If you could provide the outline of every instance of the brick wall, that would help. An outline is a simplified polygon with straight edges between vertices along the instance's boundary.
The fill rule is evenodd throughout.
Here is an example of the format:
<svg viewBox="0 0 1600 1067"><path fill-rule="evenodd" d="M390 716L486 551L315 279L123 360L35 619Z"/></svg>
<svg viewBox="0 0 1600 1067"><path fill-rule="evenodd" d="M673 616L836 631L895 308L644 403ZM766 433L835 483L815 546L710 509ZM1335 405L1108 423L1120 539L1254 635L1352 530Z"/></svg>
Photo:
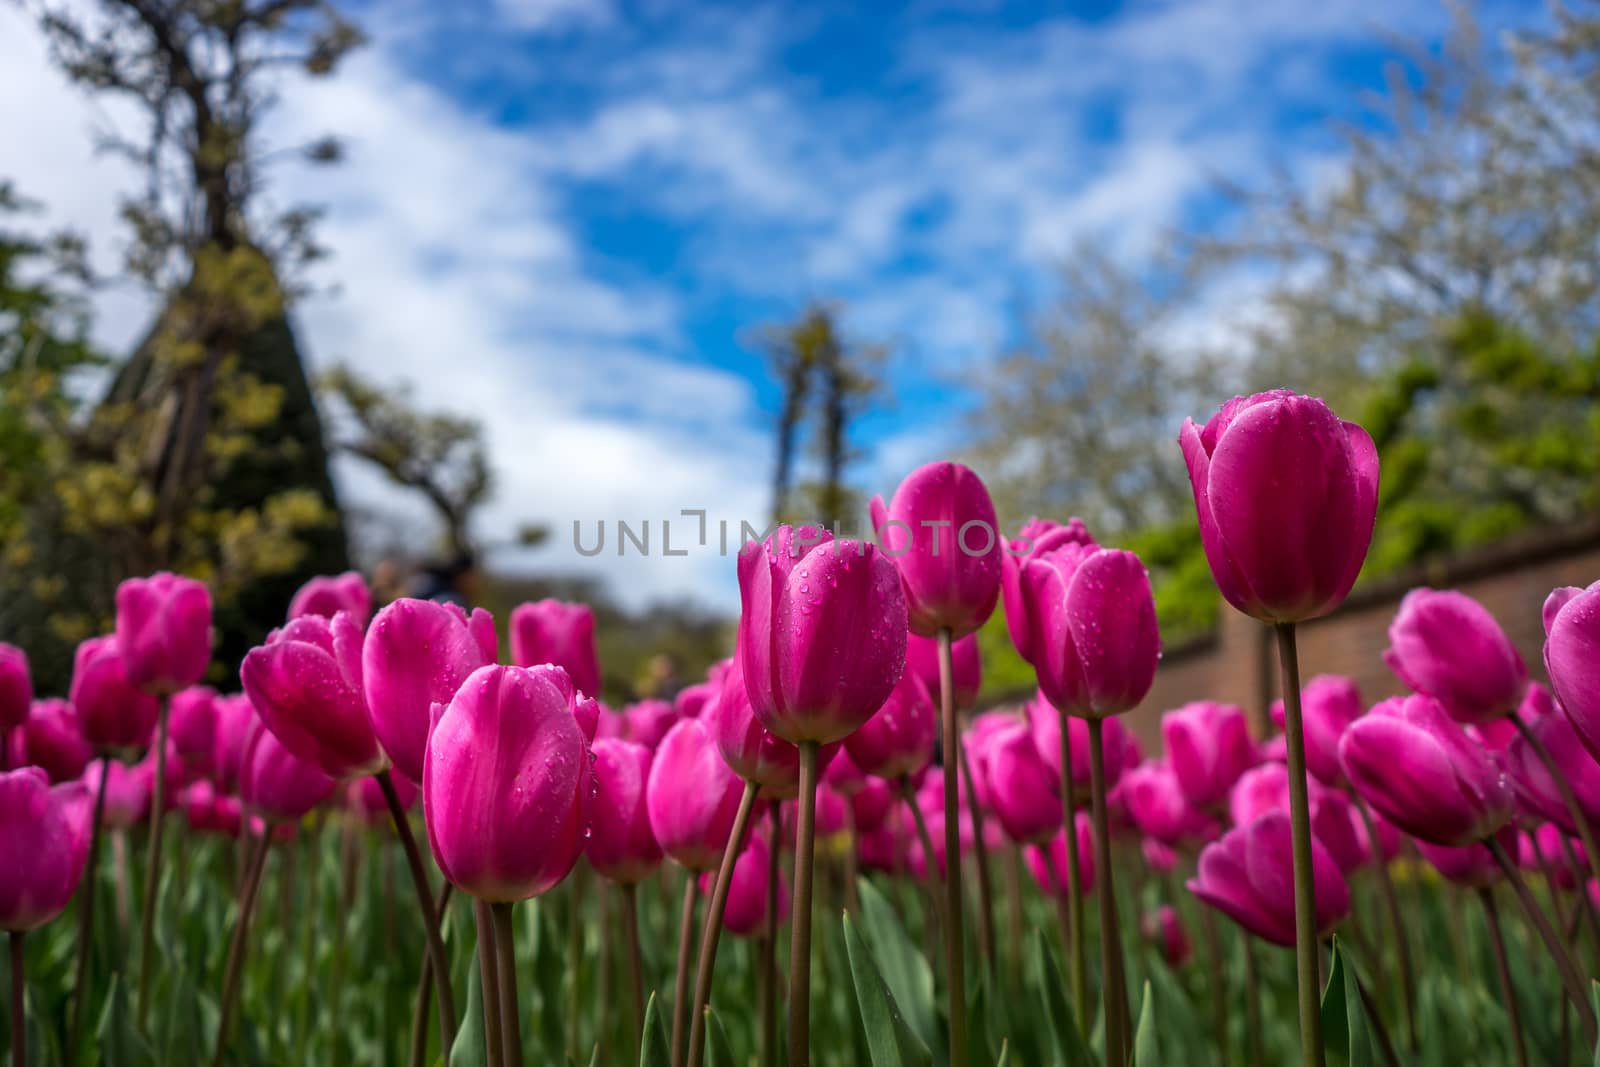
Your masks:
<svg viewBox="0 0 1600 1067"><path fill-rule="evenodd" d="M1585 586L1600 578L1600 521L1528 535L1467 555L1430 564L1358 588L1336 614L1299 626L1298 643L1302 678L1325 672L1353 676L1368 703L1404 690L1380 659L1387 644L1387 628L1405 591L1419 585L1457 589L1481 601L1500 622L1520 650L1533 677L1543 682L1541 607L1551 589L1565 585ZM1268 705L1278 694L1276 653L1268 628L1223 605L1216 634L1204 641L1170 650L1161 663L1150 696L1124 719L1152 753L1159 750L1160 713L1190 700L1211 698L1244 706L1260 730Z"/></svg>

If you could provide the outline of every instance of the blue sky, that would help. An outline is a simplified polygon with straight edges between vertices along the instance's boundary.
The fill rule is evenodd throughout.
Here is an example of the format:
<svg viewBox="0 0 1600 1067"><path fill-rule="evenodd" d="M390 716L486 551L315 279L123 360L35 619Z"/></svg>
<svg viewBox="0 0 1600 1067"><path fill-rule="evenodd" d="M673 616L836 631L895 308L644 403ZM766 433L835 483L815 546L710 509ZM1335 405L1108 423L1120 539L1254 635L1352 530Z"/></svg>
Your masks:
<svg viewBox="0 0 1600 1067"><path fill-rule="evenodd" d="M558 535L538 554L501 555L501 565L596 573L632 602L684 594L724 608L734 603L730 560L582 558L571 550L571 520L665 518L698 506L735 521L765 516L775 389L745 343L752 325L795 315L810 299L840 300L853 335L893 344L892 407L862 425L861 487L886 493L909 468L959 448L973 381L1014 336L1020 312L1048 297L1052 266L1085 241L1137 265L1175 228L1218 224L1218 179L1255 183L1278 169L1315 186L1339 173L1337 122L1368 122L1367 92L1381 91L1393 37L1436 44L1450 17L1442 4L1388 0L1202 0L1054 5L953 0L870 4L687 3L682 0L375 0L354 8L373 41L331 82L288 82L267 134L279 146L331 131L347 138L350 162L336 171L276 170L269 197L325 203L331 258L315 278L329 288L297 312L308 357L318 366L345 359L383 380L413 383L421 400L481 416L494 446L501 490L481 531L493 539L524 518L552 522ZM136 177L90 149L93 123L119 119L62 84L21 13L0 5L0 94L31 103L0 116L0 171L51 206L48 220L85 229L107 267L116 261L115 195ZM1214 342L1255 309L1263 279L1241 273L1202 298L1183 328ZM108 345L124 347L150 314L146 299L125 288L100 297L98 331ZM419 513L362 471L340 470L347 495L404 518ZM1501 3L1482 12L1492 28L1537 15L1537 5Z"/></svg>

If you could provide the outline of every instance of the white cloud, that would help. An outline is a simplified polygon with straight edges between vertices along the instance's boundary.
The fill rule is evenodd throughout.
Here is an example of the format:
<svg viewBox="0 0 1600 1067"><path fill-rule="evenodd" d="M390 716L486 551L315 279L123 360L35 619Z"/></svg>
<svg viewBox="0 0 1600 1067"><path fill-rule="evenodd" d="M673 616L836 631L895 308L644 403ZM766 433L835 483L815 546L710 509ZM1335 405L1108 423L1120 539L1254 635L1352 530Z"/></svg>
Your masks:
<svg viewBox="0 0 1600 1067"><path fill-rule="evenodd" d="M602 26L612 21L616 13L610 0L496 0L497 9L504 19L517 29L535 32L547 32L582 27Z"/></svg>

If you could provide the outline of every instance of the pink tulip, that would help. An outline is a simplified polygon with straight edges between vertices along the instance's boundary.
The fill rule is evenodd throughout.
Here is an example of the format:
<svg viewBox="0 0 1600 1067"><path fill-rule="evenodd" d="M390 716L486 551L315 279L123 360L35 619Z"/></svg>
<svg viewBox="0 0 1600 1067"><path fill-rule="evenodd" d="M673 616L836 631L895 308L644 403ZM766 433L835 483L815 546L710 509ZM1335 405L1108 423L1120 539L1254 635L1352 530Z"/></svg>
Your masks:
<svg viewBox="0 0 1600 1067"><path fill-rule="evenodd" d="M214 705L216 718L214 737L214 752L211 764L218 788L225 793L237 793L239 773L245 746L257 720L255 707L244 693L217 697Z"/></svg>
<svg viewBox="0 0 1600 1067"><path fill-rule="evenodd" d="M824 530L783 526L765 543L745 545L738 563L742 608L737 645L739 662L754 713L771 732L790 743L840 741L856 730L882 706L905 670L906 602L894 564L873 545L845 540L835 541Z"/></svg>
<svg viewBox="0 0 1600 1067"><path fill-rule="evenodd" d="M50 698L34 702L28 719L14 735L12 756L16 767L37 766L44 769L53 784L63 784L80 778L94 754L82 731L80 719L74 707L65 700ZM133 691L136 699L145 699L143 694Z"/></svg>
<svg viewBox="0 0 1600 1067"><path fill-rule="evenodd" d="M906 477L890 501L879 541L899 570L908 611L908 626L913 633L930 638L947 629L955 639L976 631L994 611L1000 591L1003 548L993 503L981 479L967 467L949 461L924 465Z"/></svg>
<svg viewBox="0 0 1600 1067"><path fill-rule="evenodd" d="M1549 874L1560 889L1570 890L1576 887L1580 878L1588 873L1587 854L1581 842L1568 838L1561 828L1552 823L1542 823L1531 832L1521 831L1516 832L1515 848L1506 848L1508 855L1515 855L1519 866L1524 870L1541 875Z"/></svg>
<svg viewBox="0 0 1600 1067"><path fill-rule="evenodd" d="M666 735L679 720L676 712L669 702L656 699L647 699L625 706L626 727L624 736L653 750L657 749Z"/></svg>
<svg viewBox="0 0 1600 1067"><path fill-rule="evenodd" d="M1172 969L1183 968L1193 956L1192 945L1177 910L1169 905L1163 905L1143 917L1141 928L1144 938L1156 946L1167 966Z"/></svg>
<svg viewBox="0 0 1600 1067"><path fill-rule="evenodd" d="M1600 663L1600 581L1583 590L1570 587L1553 591L1544 607L1544 620L1547 637L1544 649L1544 659L1555 695L1583 744L1596 759L1600 759L1600 671L1596 665Z"/></svg>
<svg viewBox="0 0 1600 1067"><path fill-rule="evenodd" d="M1148 868L1155 874L1168 874L1177 868L1179 856L1173 849L1154 838L1146 837L1141 840L1141 854Z"/></svg>
<svg viewBox="0 0 1600 1067"><path fill-rule="evenodd" d="M1384 652L1384 661L1405 685L1440 702L1451 716L1463 724L1476 725L1505 717L1517 708L1528 682L1526 665L1497 621L1479 602L1459 592L1417 588L1406 594L1389 629L1391 647Z"/></svg>
<svg viewBox="0 0 1600 1067"><path fill-rule="evenodd" d="M392 814L378 778L369 776L349 781L347 789L346 806L359 822L374 827L390 826L392 822ZM403 811L413 811L421 795L419 786L398 771L390 771L390 782Z"/></svg>
<svg viewBox="0 0 1600 1067"><path fill-rule="evenodd" d="M845 740L845 747L855 765L867 774L895 781L920 770L930 763L939 732L939 714L931 695L917 675L907 671L879 710Z"/></svg>
<svg viewBox="0 0 1600 1067"><path fill-rule="evenodd" d="M878 780L868 778L851 760L847 750L842 744L821 774L821 783L827 785L842 796L853 797L869 784ZM739 677L742 685L742 673Z"/></svg>
<svg viewBox="0 0 1600 1067"><path fill-rule="evenodd" d="M986 768L992 783L994 809L1007 836L1019 844L1038 844L1047 841L1062 828L1061 779L1041 757L1027 725L1019 720L990 740L987 747Z"/></svg>
<svg viewBox="0 0 1600 1067"><path fill-rule="evenodd" d="M245 807L272 822L296 822L333 795L337 783L315 764L296 755L265 725L258 722L245 746L240 769L240 797Z"/></svg>
<svg viewBox="0 0 1600 1067"><path fill-rule="evenodd" d="M33 700L33 690L27 656L22 650L10 644L0 643L0 734L21 726L26 719Z"/></svg>
<svg viewBox="0 0 1600 1067"><path fill-rule="evenodd" d="M427 743L422 784L426 822L435 857L446 877L460 889L485 902L510 902L541 895L563 881L584 849L596 793L588 743L575 711L579 698L564 669L550 666L527 668L487 665L472 672L445 708L440 708Z"/></svg>
<svg viewBox="0 0 1600 1067"><path fill-rule="evenodd" d="M1290 819L1287 814L1273 810L1245 826L1235 828L1201 852L1197 875L1187 886L1201 900L1231 917L1249 932L1278 945L1295 945L1293 877ZM1312 840L1312 856L1316 928L1319 936L1324 936L1350 912L1349 889L1336 861L1316 838Z"/></svg>
<svg viewBox="0 0 1600 1067"><path fill-rule="evenodd" d="M156 728L160 707L158 698L136 687L130 680L117 637L109 635L82 641L76 651L69 698L76 712L84 738L98 751L138 749L148 745Z"/></svg>
<svg viewBox="0 0 1600 1067"><path fill-rule="evenodd" d="M319 616L331 619L341 611L349 612L360 625L365 626L372 614L372 596L364 578L357 571L348 571L335 576L319 576L309 579L291 598L287 616L290 620L304 616Z"/></svg>
<svg viewBox="0 0 1600 1067"><path fill-rule="evenodd" d="M1461 846L1484 839L1505 824L1512 814L1512 794L1505 777L1488 754L1453 721L1438 702L1424 695L1383 701L1348 729L1340 745L1340 761L1348 779L1367 803L1405 832L1434 844Z"/></svg>
<svg viewBox="0 0 1600 1067"><path fill-rule="evenodd" d="M1307 769L1318 780L1331 787L1342 788L1345 782L1338 760L1338 744L1346 728L1363 714L1366 709L1354 680L1338 675L1321 675L1311 679L1302 686L1302 718ZM1270 707L1271 718L1281 731L1284 726L1284 711L1282 699L1277 699ZM1276 735L1271 741L1280 747L1283 743L1282 735Z"/></svg>
<svg viewBox="0 0 1600 1067"><path fill-rule="evenodd" d="M1420 839L1415 843L1422 857L1450 882L1469 888L1478 888L1492 885L1502 878L1501 871L1488 848L1483 843L1474 843L1461 847L1441 846ZM1517 846L1515 828L1508 826L1497 833L1496 838L1509 855Z"/></svg>
<svg viewBox="0 0 1600 1067"><path fill-rule="evenodd" d="M1147 762L1124 774L1118 791L1130 817L1140 831L1174 848L1186 847L1215 837L1218 831L1216 822L1188 801L1170 768L1159 762Z"/></svg>
<svg viewBox="0 0 1600 1067"><path fill-rule="evenodd" d="M390 762L375 732L362 685L363 634L355 617L344 611L331 620L315 615L296 618L269 636L266 644L247 653L240 672L245 691L263 722L291 752L321 768L327 775L342 779L375 775L387 768Z"/></svg>
<svg viewBox="0 0 1600 1067"><path fill-rule="evenodd" d="M360 678L376 739L400 772L415 781L422 780L433 704L449 704L468 676L497 659L497 643L492 616L478 608L469 617L459 606L403 597L382 609L373 621L361 650Z"/></svg>
<svg viewBox="0 0 1600 1067"><path fill-rule="evenodd" d="M799 774L799 752L795 745L781 740L767 730L755 716L751 707L741 668L735 663L723 678L721 691L708 710L698 718L711 732L722 757L738 776L761 787L765 796L773 798L789 798L797 795Z"/></svg>
<svg viewBox="0 0 1600 1067"><path fill-rule="evenodd" d="M1038 686L1055 708L1088 718L1103 718L1132 709L1143 699L1152 684L1160 648L1153 596L1147 573L1135 553L1070 543L1024 563L1021 580Z"/></svg>
<svg viewBox="0 0 1600 1067"><path fill-rule="evenodd" d="M876 830L884 824L896 802L895 790L880 778L863 779L861 787L851 794L838 794L846 797L852 808L854 824L858 834L865 834ZM835 763L847 756L841 751L835 758ZM839 792L838 788L829 786L834 792Z"/></svg>
<svg viewBox="0 0 1600 1067"><path fill-rule="evenodd" d="M1059 776L1061 760L1060 733L1060 714L1040 691L1026 706L1025 710L1036 747L1048 766ZM1138 744L1118 718L1104 720L1102 727L1107 785L1110 790L1119 782L1128 762L1129 746ZM1088 723L1082 718L1069 715L1068 720L1072 780L1074 787L1086 795L1091 783Z"/></svg>
<svg viewBox="0 0 1600 1067"><path fill-rule="evenodd" d="M760 834L752 834L748 843L737 859L730 878L729 891L723 915L723 926L738 937L750 938L764 935L768 926L767 910L769 891L770 847ZM790 907L789 891L780 877L776 887L778 909L777 922L781 923L788 918ZM701 875L703 892L709 895L714 873Z"/></svg>
<svg viewBox="0 0 1600 1067"><path fill-rule="evenodd" d="M1358 833L1358 816L1345 794L1313 780L1309 782L1311 831L1347 875L1366 863L1370 854L1363 834ZM1289 812L1289 781L1287 768L1283 764L1269 763L1251 769L1240 777L1229 796L1229 812L1234 825L1247 825L1269 811Z"/></svg>
<svg viewBox="0 0 1600 1067"><path fill-rule="evenodd" d="M1081 519L1073 518L1063 525L1052 521L1032 518L1022 527L1018 537L1010 540L1002 557L1002 594L1008 631L1014 646L1021 657L1031 664L1033 660L1033 644L1022 587L1021 572L1024 564L1066 544L1092 546L1096 543Z"/></svg>
<svg viewBox="0 0 1600 1067"><path fill-rule="evenodd" d="M180 805L191 828L199 832L213 833L229 837L238 837L243 827L243 815L241 803L238 797L221 793L208 781L201 781L191 785L181 793Z"/></svg>
<svg viewBox="0 0 1600 1067"><path fill-rule="evenodd" d="M604 878L623 885L637 884L655 872L662 860L662 851L651 828L646 802L646 786L652 760L651 750L642 744L616 739L601 739L594 743L594 775L597 788L593 800L592 832L584 848L591 865Z"/></svg>
<svg viewBox="0 0 1600 1067"><path fill-rule="evenodd" d="M91 762L84 772L82 779L86 794L91 800L91 821L93 803L99 792L101 778L105 775L104 825L114 829L125 830L137 825L149 814L153 781L153 775L148 764L129 765L115 760L102 759Z"/></svg>
<svg viewBox="0 0 1600 1067"><path fill-rule="evenodd" d="M47 775L39 767L29 767L0 774L0 929L16 932L35 929L59 915L70 901L83 874L88 852L92 814L86 793L80 783L51 786Z"/></svg>
<svg viewBox="0 0 1600 1067"><path fill-rule="evenodd" d="M1065 897L1068 891L1068 854L1064 829L1060 827L1058 818L1056 831L1045 846L1037 844L1026 848L1025 859L1031 875L1042 892L1051 897ZM1091 820L1087 812L1075 812L1074 825L1077 836L1078 866L1082 889L1086 893L1092 892L1095 884L1094 838Z"/></svg>
<svg viewBox="0 0 1600 1067"><path fill-rule="evenodd" d="M743 785L724 761L704 724L692 719L679 722L668 733L655 753L646 788L646 802L651 828L664 853L694 873L715 868L730 836Z"/></svg>
<svg viewBox="0 0 1600 1067"><path fill-rule="evenodd" d="M1374 530L1379 474L1378 452L1370 436L1357 424L1340 421L1322 400L1276 390L1228 401L1203 428L1186 418L1179 438L1192 485L1203 547L1217 586L1229 603L1246 615L1271 623L1302 621L1326 615L1343 601L1361 569Z"/></svg>
<svg viewBox="0 0 1600 1067"><path fill-rule="evenodd" d="M211 773L216 752L217 710L218 695L213 689L203 686L197 686L179 691L172 696L169 708L169 739L172 751L181 763L183 773L191 777Z"/></svg>
<svg viewBox="0 0 1600 1067"><path fill-rule="evenodd" d="M1172 771L1189 802L1198 808L1209 808L1223 801L1241 774L1256 763L1256 755L1245 714L1239 707L1208 701L1198 701L1165 713L1161 721L1162 737Z"/></svg>
<svg viewBox="0 0 1600 1067"><path fill-rule="evenodd" d="M547 599L523 604L512 610L510 625L513 663L523 666L551 663L565 668L579 692L594 697L600 696L601 680L595 637L595 621L593 610L585 604Z"/></svg>
<svg viewBox="0 0 1600 1067"><path fill-rule="evenodd" d="M1526 727L1543 745L1555 763L1556 769L1570 789L1582 814L1591 824L1600 825L1600 766L1581 742L1571 722L1566 716L1553 714L1531 719ZM1578 834L1578 828L1556 781L1547 765L1525 738L1518 736L1507 745L1501 759L1521 807L1537 818L1554 822L1571 834Z"/></svg>
<svg viewBox="0 0 1600 1067"><path fill-rule="evenodd" d="M725 672L718 675L719 685L709 681L687 686L681 690L673 700L674 715L678 718L699 718L720 693L721 687L720 683L725 680Z"/></svg>
<svg viewBox="0 0 1600 1067"><path fill-rule="evenodd" d="M164 572L141 579L127 579L119 585L116 595L116 635L129 683L142 690L163 695L200 682L211 658L211 597L205 585L195 580Z"/></svg>
<svg viewBox="0 0 1600 1067"><path fill-rule="evenodd" d="M977 635L973 633L952 642L953 692L956 710L967 710L975 705L981 686L982 670ZM940 689L940 672L936 639L910 634L908 638L906 672L918 676L931 694L937 699Z"/></svg>
<svg viewBox="0 0 1600 1067"><path fill-rule="evenodd" d="M851 809L848 800L827 787L819 785L816 797L814 824L814 831L819 840L843 834L848 828Z"/></svg>

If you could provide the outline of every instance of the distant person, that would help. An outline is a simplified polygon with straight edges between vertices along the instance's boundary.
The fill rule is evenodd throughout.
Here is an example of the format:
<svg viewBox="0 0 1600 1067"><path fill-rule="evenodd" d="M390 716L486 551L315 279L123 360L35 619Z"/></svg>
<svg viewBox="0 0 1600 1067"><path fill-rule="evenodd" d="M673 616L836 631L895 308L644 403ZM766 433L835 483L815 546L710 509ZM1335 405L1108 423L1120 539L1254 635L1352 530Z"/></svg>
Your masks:
<svg viewBox="0 0 1600 1067"><path fill-rule="evenodd" d="M471 608L479 588L476 557L471 552L462 552L446 559L436 560L425 565L413 579L411 596L445 603L454 603L464 608Z"/></svg>

